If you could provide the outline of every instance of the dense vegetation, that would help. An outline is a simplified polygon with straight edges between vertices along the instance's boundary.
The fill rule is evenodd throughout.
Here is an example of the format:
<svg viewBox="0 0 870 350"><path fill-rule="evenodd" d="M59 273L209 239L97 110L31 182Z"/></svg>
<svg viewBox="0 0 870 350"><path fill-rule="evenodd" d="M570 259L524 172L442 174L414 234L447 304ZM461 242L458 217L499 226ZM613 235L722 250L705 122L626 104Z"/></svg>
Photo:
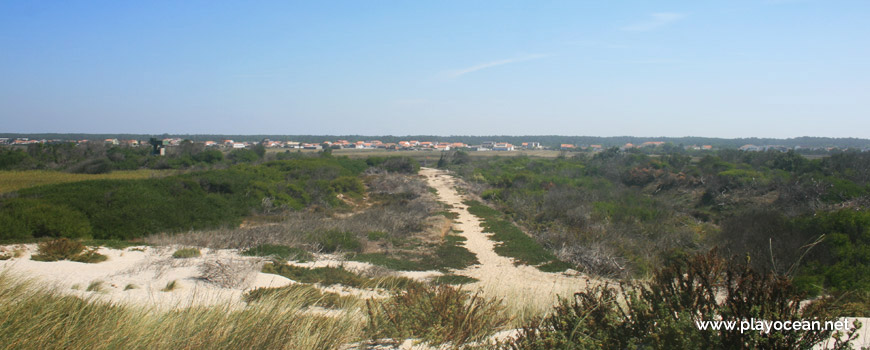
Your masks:
<svg viewBox="0 0 870 350"><path fill-rule="evenodd" d="M713 252L672 260L654 272L651 280L644 282L626 282L618 286L602 285L589 286L569 299L563 299L553 312L536 324L524 328L517 337L504 344L502 348L514 350L555 349L783 349L811 349L835 335L833 330L765 331L723 327L699 329L698 323L714 320L739 321L761 320L772 321L819 321L821 326L827 321L835 321L836 317L823 308L801 308L801 294L790 282L788 278L771 273L759 273L743 262L727 262ZM852 349L846 342L858 336L851 324L843 332L844 336L826 347L832 349Z"/></svg>
<svg viewBox="0 0 870 350"><path fill-rule="evenodd" d="M870 153L847 152L820 159L810 160L793 152L756 152L724 151L695 159L674 148L653 155L613 148L590 157L582 155L552 159L517 157L454 161L449 157L445 165L470 181L471 189L523 227L559 258L596 274L620 276L646 275L666 259L718 246L728 255L749 256L753 267L795 277L800 288L813 294L823 291L858 291L870 289L870 212L866 209L870 199Z"/></svg>
<svg viewBox="0 0 870 350"><path fill-rule="evenodd" d="M59 170L75 173L99 174L119 170L134 170L143 168L156 169L185 169L193 167L204 168L246 162L252 162L263 158L265 151L262 147L251 149L242 149L234 150L225 157L222 151L215 149L207 149L201 144L185 141L177 147L167 148L166 156L151 156L151 147L134 147L105 145L97 142L81 143L34 144L23 147L0 147L0 170L31 170L38 169Z"/></svg>
<svg viewBox="0 0 870 350"><path fill-rule="evenodd" d="M44 237L83 237L129 239L164 231L182 231L228 225L238 225L246 215L296 209L313 206L334 207L345 205L337 195L356 197L363 195L364 187L358 176L367 166L364 161L329 157L307 157L269 162L260 165L240 164L228 168L194 172L161 178L134 180L96 180L41 186L19 190L0 201L0 239L20 239Z"/></svg>

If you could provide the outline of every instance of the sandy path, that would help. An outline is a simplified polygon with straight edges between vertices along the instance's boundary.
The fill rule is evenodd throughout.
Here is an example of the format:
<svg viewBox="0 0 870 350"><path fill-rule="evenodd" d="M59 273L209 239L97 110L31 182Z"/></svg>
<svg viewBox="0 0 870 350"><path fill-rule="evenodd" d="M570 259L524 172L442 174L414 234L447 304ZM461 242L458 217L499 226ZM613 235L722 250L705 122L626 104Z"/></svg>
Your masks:
<svg viewBox="0 0 870 350"><path fill-rule="evenodd" d="M465 247L477 256L480 264L454 273L475 278L480 281L470 286L474 288L481 288L485 293L500 297L508 297L512 300L520 300L536 308L548 308L558 295L567 296L584 288L587 283L587 278L579 274L549 273L541 271L534 267L526 265L515 265L510 258L497 255L494 251L495 242L489 239L489 234L482 233L481 220L469 212L467 206L462 201L467 200L454 189L458 180L442 170L422 167L420 173L425 176L430 186L437 189L439 200L453 206L452 211L459 214L454 227L466 238Z"/></svg>

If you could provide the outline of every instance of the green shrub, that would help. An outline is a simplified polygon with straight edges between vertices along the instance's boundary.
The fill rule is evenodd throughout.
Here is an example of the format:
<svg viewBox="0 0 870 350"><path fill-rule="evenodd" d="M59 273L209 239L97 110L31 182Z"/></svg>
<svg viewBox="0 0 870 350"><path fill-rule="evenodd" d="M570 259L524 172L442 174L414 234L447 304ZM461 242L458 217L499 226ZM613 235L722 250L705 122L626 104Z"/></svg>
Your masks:
<svg viewBox="0 0 870 350"><path fill-rule="evenodd" d="M362 250L362 246L355 234L348 232L334 231L334 230L311 235L311 241L317 245L323 252L330 253L338 251L343 251L358 252Z"/></svg>
<svg viewBox="0 0 870 350"><path fill-rule="evenodd" d="M257 211L301 209L310 204L325 206L342 205L336 197L336 189L354 196L363 193L364 189L357 177L365 167L364 161L341 158L304 158L271 162L261 165L241 164L225 169L194 172L160 178L117 180L95 180L61 183L20 189L16 198L0 198L0 239L22 239L47 236L54 237L92 237L100 239L132 239L159 232L172 232L238 225L243 217Z"/></svg>
<svg viewBox="0 0 870 350"><path fill-rule="evenodd" d="M362 195L365 191L365 187L360 179L356 177L344 176L331 181L330 186L335 192L340 193L347 194L353 196L357 196Z"/></svg>
<svg viewBox="0 0 870 350"><path fill-rule="evenodd" d="M93 248L88 248L83 251L79 254L72 257L69 260L77 262L88 263L97 263L105 261L109 258L104 255L97 253L97 248L95 247Z"/></svg>
<svg viewBox="0 0 870 350"><path fill-rule="evenodd" d="M411 338L423 339L435 344L450 342L457 345L472 341L481 340L509 321L503 312L504 308L500 300L487 299L478 294L470 295L465 291L445 285L438 286L413 286L404 292L398 292L385 301L367 300L368 323L366 329L368 335L373 339L386 338L400 339Z"/></svg>
<svg viewBox="0 0 870 350"><path fill-rule="evenodd" d="M0 239L13 239L47 237L58 237L77 238L89 236L91 229L88 218L81 213L65 205L52 204L41 200L26 198L15 198L4 201L0 207Z"/></svg>
<svg viewBox="0 0 870 350"><path fill-rule="evenodd" d="M37 254L31 256L31 259L37 261L47 261L70 260L81 254L85 250L85 246L81 242L65 238L60 238L54 240L46 241L38 243L38 247Z"/></svg>
<svg viewBox="0 0 870 350"><path fill-rule="evenodd" d="M390 172L404 173L411 174L415 174L419 171L420 165L416 160L410 157L396 156L387 158L375 157L371 157L366 160L366 163L371 166L376 166L381 168Z"/></svg>
<svg viewBox="0 0 870 350"><path fill-rule="evenodd" d="M388 234L386 232L378 231L372 231L367 233L367 239L371 241L378 241L383 239L387 237Z"/></svg>
<svg viewBox="0 0 870 350"><path fill-rule="evenodd" d="M832 336L833 331L772 332L767 333L755 330L741 331L740 327L699 330L698 322L716 320L734 321L751 320L787 321L792 320L833 320L831 313L801 309L801 296L787 278L756 272L744 264L728 262L711 252L681 260L673 259L656 271L652 279L646 282L625 282L616 287L609 285L591 285L576 294L569 300L562 299L552 313L536 325L524 328L516 338L504 345L505 349L615 349L638 348L665 349L736 349L757 348L780 349L809 349ZM841 343L834 348L845 348Z"/></svg>
<svg viewBox="0 0 870 350"><path fill-rule="evenodd" d="M342 267L320 267L311 269L284 264L272 263L267 263L262 267L262 272L276 274L283 276L300 283L318 283L324 285L340 284L352 287L363 287L368 281L368 279L346 270Z"/></svg>
<svg viewBox="0 0 870 350"><path fill-rule="evenodd" d="M264 244L246 250L241 254L247 256L253 256L270 257L282 260L308 261L314 259L314 256L310 253L304 250L298 248L281 245Z"/></svg>
<svg viewBox="0 0 870 350"><path fill-rule="evenodd" d="M178 259L182 259L200 257L201 253L199 249L195 248L183 248L175 251L172 255L172 257Z"/></svg>

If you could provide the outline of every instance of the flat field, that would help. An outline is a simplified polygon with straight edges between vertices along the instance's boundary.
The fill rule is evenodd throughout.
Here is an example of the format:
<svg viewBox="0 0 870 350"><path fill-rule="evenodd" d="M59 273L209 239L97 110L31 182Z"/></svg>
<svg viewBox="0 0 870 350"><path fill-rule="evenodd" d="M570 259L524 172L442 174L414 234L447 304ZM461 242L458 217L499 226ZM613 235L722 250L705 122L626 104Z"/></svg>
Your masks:
<svg viewBox="0 0 870 350"><path fill-rule="evenodd" d="M0 171L0 193L16 191L21 189L43 185L101 179L142 179L167 176L177 174L178 170L163 170L142 169L138 170L115 171L105 174L76 174L57 171L39 170L15 171Z"/></svg>

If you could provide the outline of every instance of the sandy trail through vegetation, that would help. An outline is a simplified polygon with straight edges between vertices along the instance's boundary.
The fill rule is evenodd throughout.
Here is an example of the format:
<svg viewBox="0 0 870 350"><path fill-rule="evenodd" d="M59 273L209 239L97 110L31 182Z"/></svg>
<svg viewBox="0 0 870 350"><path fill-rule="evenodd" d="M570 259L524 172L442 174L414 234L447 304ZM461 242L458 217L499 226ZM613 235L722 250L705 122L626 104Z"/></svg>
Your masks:
<svg viewBox="0 0 870 350"><path fill-rule="evenodd" d="M420 173L425 176L430 186L437 190L439 200L453 206L451 210L459 215L454 224L454 229L461 231L460 235L466 238L465 247L476 255L480 263L454 273L478 279L480 281L470 285L473 289L481 288L485 294L496 297L504 297L509 300L528 304L529 311L549 309L558 296L567 297L584 288L589 281L589 277L574 273L547 273L528 265L516 265L510 258L497 255L494 249L496 243L489 239L487 234L483 233L480 219L469 212L467 206L463 202L466 198L457 192L455 186L459 180L442 170L422 167Z"/></svg>

